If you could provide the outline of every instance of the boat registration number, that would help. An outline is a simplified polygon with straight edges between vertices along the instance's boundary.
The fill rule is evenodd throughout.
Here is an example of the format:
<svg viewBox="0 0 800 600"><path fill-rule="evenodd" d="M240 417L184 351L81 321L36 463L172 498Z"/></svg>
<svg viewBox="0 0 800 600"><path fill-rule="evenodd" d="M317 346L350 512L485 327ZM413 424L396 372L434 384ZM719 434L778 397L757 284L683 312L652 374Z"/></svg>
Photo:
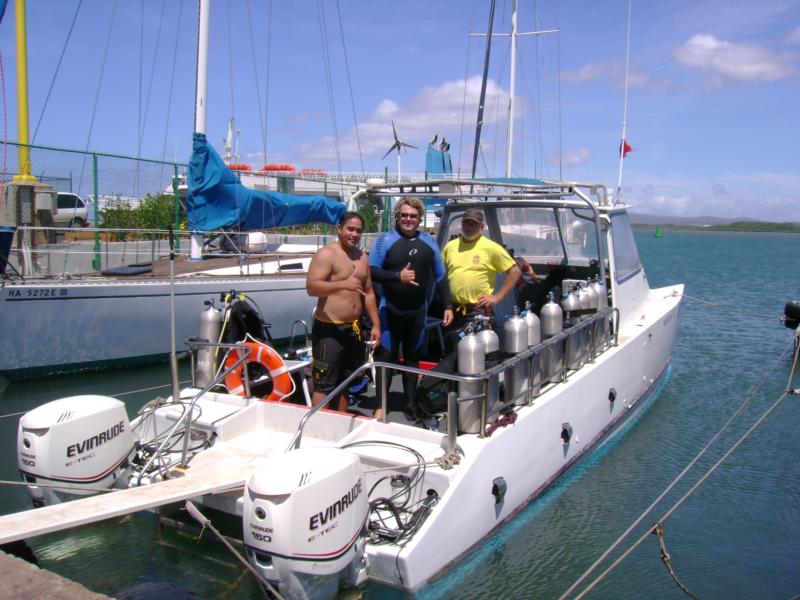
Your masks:
<svg viewBox="0 0 800 600"><path fill-rule="evenodd" d="M68 290L55 288L44 288L40 289L28 289L24 290L14 289L9 289L7 297L61 297L68 296Z"/></svg>

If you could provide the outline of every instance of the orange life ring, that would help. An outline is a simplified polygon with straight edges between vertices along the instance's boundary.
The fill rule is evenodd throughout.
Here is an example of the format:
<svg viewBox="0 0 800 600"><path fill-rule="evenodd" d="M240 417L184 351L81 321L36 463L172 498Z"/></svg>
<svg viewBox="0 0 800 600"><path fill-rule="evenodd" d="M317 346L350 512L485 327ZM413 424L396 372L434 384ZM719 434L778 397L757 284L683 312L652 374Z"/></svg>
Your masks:
<svg viewBox="0 0 800 600"><path fill-rule="evenodd" d="M286 399L293 391L294 384L285 362L275 350L265 344L257 342L246 342L242 345L248 348L250 352L246 361L249 364L256 363L260 365L269 373L273 384L272 391L266 400L280 401ZM245 390L243 382L244 362L228 373L225 378L225 385L231 394L245 396ZM228 354L225 363L225 369L230 368L240 357L240 352L233 348Z"/></svg>

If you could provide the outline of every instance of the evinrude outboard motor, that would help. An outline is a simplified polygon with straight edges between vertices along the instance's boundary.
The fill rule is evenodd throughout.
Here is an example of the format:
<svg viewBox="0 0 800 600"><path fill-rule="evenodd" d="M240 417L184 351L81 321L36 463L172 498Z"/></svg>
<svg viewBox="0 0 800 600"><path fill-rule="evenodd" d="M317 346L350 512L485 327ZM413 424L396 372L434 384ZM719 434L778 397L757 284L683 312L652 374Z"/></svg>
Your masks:
<svg viewBox="0 0 800 600"><path fill-rule="evenodd" d="M504 375L505 398L506 402L512 402L516 405L525 405L527 401L527 380L528 370L527 361L522 361L505 370ZM514 306L514 314L505 321L504 328L505 351L509 355L515 355L527 350L529 337L528 324L519 314L518 307Z"/></svg>
<svg viewBox="0 0 800 600"><path fill-rule="evenodd" d="M484 344L485 358L485 368L487 369L497 365L501 361L500 350L500 343L499 338L496 332L488 327L484 327L475 334ZM487 407L487 412L492 413L496 407L500 400L499 387L499 381L500 377L498 373L489 379L488 392L489 395ZM493 414L488 418L488 422L493 422L498 418L498 414Z"/></svg>
<svg viewBox="0 0 800 600"><path fill-rule="evenodd" d="M207 308L201 312L198 337L213 344L219 342L223 319L223 310L215 308L213 299L205 302ZM217 349L212 347L199 347L195 367L195 387L204 388L212 381L216 373L216 363Z"/></svg>
<svg viewBox="0 0 800 600"><path fill-rule="evenodd" d="M464 375L476 375L485 370L485 363L486 351L483 341L479 338L468 328L457 345L458 359L458 373ZM482 398L477 399L458 402L458 416L459 430L465 433L480 433L480 419ZM483 384L480 380L473 382L458 382L458 396L470 396L483 394Z"/></svg>
<svg viewBox="0 0 800 600"><path fill-rule="evenodd" d="M72 497L97 494L96 488L110 488L125 477L130 458L134 450L134 441L124 403L114 398L96 395L82 395L69 397L49 402L25 414L19 421L17 443L18 467L36 506L55 504ZM63 484L65 488L41 487L36 483Z"/></svg>
<svg viewBox="0 0 800 600"><path fill-rule="evenodd" d="M581 307L580 297L576 286L570 286L562 297L560 306L563 312L565 329L570 329L581 320L575 314ZM582 333L573 331L569 336L566 342L566 352L567 368L572 369L577 369L580 367L583 354L583 338Z"/></svg>
<svg viewBox="0 0 800 600"><path fill-rule="evenodd" d="M360 461L356 454L336 448L309 448L291 451L271 458L249 479L244 497L243 532L248 560L267 580L275 584L282 596L294 599L332 599L342 586L358 586L366 580L366 568L364 554L367 515L369 511L368 494Z"/></svg>
<svg viewBox="0 0 800 600"><path fill-rule="evenodd" d="M527 301L525 304L525 311L521 314L528 326L528 347L532 347L538 345L541 341L541 325L539 317L534 313L531 302ZM539 394L541 377L541 357L531 357L532 364L531 368L532 376L530 383L534 396Z"/></svg>
<svg viewBox="0 0 800 600"><path fill-rule="evenodd" d="M548 292L549 301L542 308L540 312L541 327L543 340L547 340L563 331L563 312L561 308L554 300L555 296L553 292ZM563 367L563 353L561 345L559 344L547 349L542 353L542 380L548 380L556 373L560 372Z"/></svg>

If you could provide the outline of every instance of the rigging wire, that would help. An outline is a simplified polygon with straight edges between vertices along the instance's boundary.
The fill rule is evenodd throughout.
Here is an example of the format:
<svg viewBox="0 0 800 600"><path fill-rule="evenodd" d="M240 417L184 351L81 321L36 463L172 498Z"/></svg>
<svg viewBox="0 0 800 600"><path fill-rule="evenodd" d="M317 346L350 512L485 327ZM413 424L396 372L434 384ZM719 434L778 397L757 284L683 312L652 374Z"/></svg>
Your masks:
<svg viewBox="0 0 800 600"><path fill-rule="evenodd" d="M266 165L266 144L263 138L265 130L264 117L262 111L259 80L256 58L252 24L253 20L251 14L251 0L247 0L246 6L247 10L247 17L249 38L251 53L256 94L260 130L262 133L262 140L265 163Z"/></svg>
<svg viewBox="0 0 800 600"><path fill-rule="evenodd" d="M485 97L491 47L495 8L496 4L495 0L491 0L487 36L487 41L484 58L484 64L477 118L475 140L471 172L471 178L475 178L478 154L480 147L480 136L483 123L483 117Z"/></svg>
<svg viewBox="0 0 800 600"><path fill-rule="evenodd" d="M792 341L766 371L737 409L714 436L661 493L611 545L558 599L563 600L573 593L620 544L682 479L707 452L738 417L762 386L768 381L773 370L782 363L787 353L792 349L794 341ZM791 392L785 391L723 455L700 478L697 482L630 546L604 571L599 575L582 591L573 600L581 599L608 575L650 535L654 532L656 526L661 525L684 503L749 436L783 400ZM790 374L790 386L794 370ZM800 347L795 352L800 354ZM798 361L795 356L795 366Z"/></svg>
<svg viewBox="0 0 800 600"><path fill-rule="evenodd" d="M344 55L344 62L350 97L353 114L353 118L355 127L355 133L360 161L362 177L366 175L360 139L359 128L353 92L348 57L343 28L343 22L341 17L340 2L336 0L336 6L339 24L341 38Z"/></svg>
<svg viewBox="0 0 800 600"><path fill-rule="evenodd" d="M234 119L234 125L236 115L234 89L233 53L232 44L231 21L231 4L229 1L226 5L226 19L228 50L229 76L230 80L229 85L231 105L231 118ZM232 140L233 162L237 162L236 151L235 131L233 131L234 140Z"/></svg>
<svg viewBox="0 0 800 600"><path fill-rule="evenodd" d="M541 37L537 34L534 38L535 48L535 83L537 116L534 120L534 126L536 130L535 138L538 151L533 153L535 158L538 154L541 167L541 171L536 167L537 163L534 157L534 175L544 178L546 171L546 160L543 142L543 132L542 125L543 117L541 95L541 87L540 71L542 67L540 63L541 59ZM539 32L539 20L537 6L534 1L534 30Z"/></svg>
<svg viewBox="0 0 800 600"><path fill-rule="evenodd" d="M35 144L36 137L50 98L67 48L73 32L74 28L83 0L79 0L74 13L73 18L63 45L49 88L41 111L31 140L31 144ZM2 171L5 173L5 169Z"/></svg>
<svg viewBox="0 0 800 600"><path fill-rule="evenodd" d="M85 146L80 176L78 182L78 186L79 194L82 187L82 183L88 158L88 152L93 130L101 90L112 36L113 25L117 7L117 0L114 0L111 13L105 47L101 64L100 74L94 100L87 138Z"/></svg>
<svg viewBox="0 0 800 600"><path fill-rule="evenodd" d="M3 127L3 147L2 170L2 181L5 182L7 175L8 137L7 114L7 102L5 81L4 68L2 56L0 52L0 84L2 88Z"/></svg>
<svg viewBox="0 0 800 600"><path fill-rule="evenodd" d="M561 56L560 33L557 37L557 107L558 137L558 144L559 154L558 158L559 180L563 182L563 137L562 114L562 95ZM556 28L561 32L560 21L559 2L555 2L556 22Z"/></svg>
<svg viewBox="0 0 800 600"><path fill-rule="evenodd" d="M269 110L269 86L271 70L271 47L272 25L273 21L272 16L272 11L273 5L272 0L268 0L268 5L266 47L266 51L267 57L266 61L265 92L264 117L263 142L264 164L268 164L267 157L268 132Z"/></svg>
<svg viewBox="0 0 800 600"><path fill-rule="evenodd" d="M181 0L178 4L178 10L177 23L173 53L168 98L165 127L164 130L164 139L162 147L161 160L165 161L166 150L170 120L175 78L179 37L181 29L181 20L184 2ZM164 165L162 165L159 181L163 183Z"/></svg>
<svg viewBox="0 0 800 600"><path fill-rule="evenodd" d="M684 293L680 294L674 292L666 297L675 297L679 296L693 301L711 306L717 309L739 314L766 319L773 321L776 319L782 319L773 315L769 315L762 313L757 313L744 310L705 300L701 298L692 296Z"/></svg>
<svg viewBox="0 0 800 600"><path fill-rule="evenodd" d="M330 51L325 20L324 4L322 0L318 0L317 4L320 33L322 44L323 61L325 69L325 78L328 95L329 106L337 166L338 170L342 172L341 158L336 117L330 56Z"/></svg>

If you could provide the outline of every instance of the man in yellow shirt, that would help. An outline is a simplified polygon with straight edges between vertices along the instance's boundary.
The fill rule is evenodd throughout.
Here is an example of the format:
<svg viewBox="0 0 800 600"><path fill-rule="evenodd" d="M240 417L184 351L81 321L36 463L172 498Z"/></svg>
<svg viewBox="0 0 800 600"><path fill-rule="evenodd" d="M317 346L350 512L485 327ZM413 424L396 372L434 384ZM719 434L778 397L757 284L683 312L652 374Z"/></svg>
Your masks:
<svg viewBox="0 0 800 600"><path fill-rule="evenodd" d="M463 214L461 224L462 231L461 236L447 243L442 252L442 258L447 271L455 315L453 327L460 328L464 322L476 314L493 315L492 307L502 301L513 288L519 279L521 272L515 261L502 246L481 235L485 222L485 218L482 211L476 208L468 208ZM498 273L506 273L506 278L498 292L494 291L495 278Z"/></svg>

